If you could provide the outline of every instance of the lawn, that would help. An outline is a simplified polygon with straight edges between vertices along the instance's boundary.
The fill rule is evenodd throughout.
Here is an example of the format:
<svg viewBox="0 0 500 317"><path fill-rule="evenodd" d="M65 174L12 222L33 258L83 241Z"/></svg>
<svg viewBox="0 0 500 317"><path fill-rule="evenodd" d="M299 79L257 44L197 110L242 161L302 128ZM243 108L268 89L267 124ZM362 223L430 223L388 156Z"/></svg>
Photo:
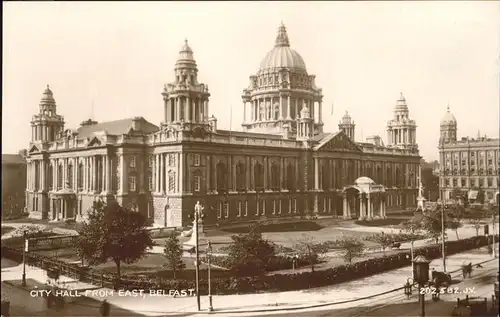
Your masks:
<svg viewBox="0 0 500 317"><path fill-rule="evenodd" d="M2 226L1 229L1 234L2 236L7 233L12 231L16 229L15 228L6 226Z"/></svg>
<svg viewBox="0 0 500 317"><path fill-rule="evenodd" d="M263 233L282 232L312 231L317 231L325 228L314 221L297 221L295 222L289 222L277 223L263 224L259 226L259 230ZM252 227L247 224L241 226L237 226L221 229L224 231L232 233L248 233Z"/></svg>
<svg viewBox="0 0 500 317"><path fill-rule="evenodd" d="M399 218L394 218L390 217L392 218L382 219L376 219L368 221L366 220L361 220L355 221L355 224L363 226L378 227L383 227L398 226L402 223L408 219L403 217Z"/></svg>

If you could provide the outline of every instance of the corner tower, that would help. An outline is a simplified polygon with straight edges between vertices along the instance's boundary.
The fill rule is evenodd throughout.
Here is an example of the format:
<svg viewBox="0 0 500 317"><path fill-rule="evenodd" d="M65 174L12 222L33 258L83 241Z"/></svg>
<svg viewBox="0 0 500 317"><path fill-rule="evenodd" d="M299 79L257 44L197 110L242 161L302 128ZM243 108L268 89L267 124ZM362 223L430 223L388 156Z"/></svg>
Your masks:
<svg viewBox="0 0 500 317"><path fill-rule="evenodd" d="M322 115L322 89L315 86L315 75L308 75L304 61L300 55L290 47L290 43L284 23L279 26L274 47L265 56L256 75L250 76L250 83L247 89L244 89L242 95L244 111L244 116L242 125L245 131L261 133L279 134L283 135L287 134L289 129L289 136L293 137L297 135L298 120L303 107L307 106L313 123L313 134L321 133L323 128Z"/></svg>
<svg viewBox="0 0 500 317"><path fill-rule="evenodd" d="M387 142L389 146L405 149L416 151L418 150L418 146L416 142L416 125L415 121L410 119L409 114L409 110L407 105L406 100L402 92L399 99L393 111L394 115L393 119L388 122L387 127L388 138Z"/></svg>
<svg viewBox="0 0 500 317"><path fill-rule="evenodd" d="M39 103L39 113L34 115L31 122L32 134L31 142L38 142L42 143L55 141L64 128L64 118L57 114L57 109L55 100L52 93L48 84Z"/></svg>
<svg viewBox="0 0 500 317"><path fill-rule="evenodd" d="M457 140L457 121L454 116L450 111L450 107L448 105L447 110L447 111L443 118L441 119L440 124L440 138L439 142L440 144L453 142Z"/></svg>
<svg viewBox="0 0 500 317"><path fill-rule="evenodd" d="M346 111L341 121L340 121L338 126L339 130L346 134L352 141L355 141L355 124L348 112Z"/></svg>
<svg viewBox="0 0 500 317"><path fill-rule="evenodd" d="M162 93L164 102L164 120L161 125L173 126L186 131L194 130L198 127L205 128L209 126L208 109L209 94L207 85L198 82L198 68L191 49L186 39L184 44L180 51L174 70L175 74L175 81L164 86L164 89Z"/></svg>

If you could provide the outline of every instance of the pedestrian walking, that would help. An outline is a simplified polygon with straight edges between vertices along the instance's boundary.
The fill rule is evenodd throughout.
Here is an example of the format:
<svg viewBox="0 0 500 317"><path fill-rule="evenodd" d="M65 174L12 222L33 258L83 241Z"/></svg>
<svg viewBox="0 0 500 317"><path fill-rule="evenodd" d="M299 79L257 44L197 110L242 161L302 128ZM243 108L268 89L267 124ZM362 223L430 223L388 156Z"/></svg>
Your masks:
<svg viewBox="0 0 500 317"><path fill-rule="evenodd" d="M100 313L102 317L108 317L110 313L110 305L105 298L102 303L100 309Z"/></svg>

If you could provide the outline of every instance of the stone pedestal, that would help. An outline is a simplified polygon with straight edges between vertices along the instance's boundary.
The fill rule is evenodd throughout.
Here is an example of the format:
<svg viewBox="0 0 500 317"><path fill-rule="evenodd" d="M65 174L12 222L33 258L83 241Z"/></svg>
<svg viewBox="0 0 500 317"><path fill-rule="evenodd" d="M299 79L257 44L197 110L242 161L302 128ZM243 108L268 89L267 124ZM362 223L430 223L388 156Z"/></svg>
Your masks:
<svg viewBox="0 0 500 317"><path fill-rule="evenodd" d="M207 242L204 232L203 225L203 224L201 219L198 220L198 225L197 227L195 221L193 221L193 225L192 232L190 236L190 239L186 242L182 245L186 248L191 248L196 246L196 231L198 231L198 246L205 246L208 244L208 240Z"/></svg>

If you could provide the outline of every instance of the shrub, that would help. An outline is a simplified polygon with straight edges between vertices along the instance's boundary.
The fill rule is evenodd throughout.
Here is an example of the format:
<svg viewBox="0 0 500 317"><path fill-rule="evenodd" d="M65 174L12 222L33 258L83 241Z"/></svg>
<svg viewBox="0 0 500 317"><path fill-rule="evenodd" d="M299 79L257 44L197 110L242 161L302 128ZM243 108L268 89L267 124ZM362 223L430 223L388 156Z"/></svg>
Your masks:
<svg viewBox="0 0 500 317"><path fill-rule="evenodd" d="M65 221L66 224L71 225L76 223L75 219L71 218L67 219Z"/></svg>

